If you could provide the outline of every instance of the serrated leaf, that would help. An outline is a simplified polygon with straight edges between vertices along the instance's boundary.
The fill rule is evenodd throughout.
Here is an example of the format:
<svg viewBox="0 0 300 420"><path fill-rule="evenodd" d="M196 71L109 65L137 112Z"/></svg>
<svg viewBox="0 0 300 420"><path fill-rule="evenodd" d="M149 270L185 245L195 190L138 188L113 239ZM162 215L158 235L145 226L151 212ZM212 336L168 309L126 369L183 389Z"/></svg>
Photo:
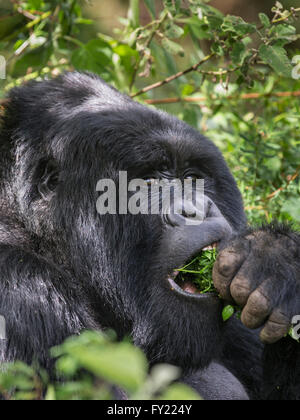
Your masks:
<svg viewBox="0 0 300 420"><path fill-rule="evenodd" d="M291 79L293 69L290 61L287 54L286 50L280 46L262 45L259 50L259 54L261 59L267 64L275 70L278 75L286 77Z"/></svg>
<svg viewBox="0 0 300 420"><path fill-rule="evenodd" d="M224 20L221 26L223 31L226 32L231 32L237 36L243 36L245 35L254 33L256 30L256 26L253 24L246 23L242 18L235 16L228 15Z"/></svg>
<svg viewBox="0 0 300 420"><path fill-rule="evenodd" d="M259 13L259 17L262 24L265 28L267 28L271 27L271 22L268 16L264 13Z"/></svg>

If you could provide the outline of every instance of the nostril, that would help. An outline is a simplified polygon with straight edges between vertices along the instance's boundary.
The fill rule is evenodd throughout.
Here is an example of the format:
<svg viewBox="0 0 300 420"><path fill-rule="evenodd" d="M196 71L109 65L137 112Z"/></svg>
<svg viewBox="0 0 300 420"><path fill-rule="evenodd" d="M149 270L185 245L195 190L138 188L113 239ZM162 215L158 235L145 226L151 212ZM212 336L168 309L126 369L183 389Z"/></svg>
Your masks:
<svg viewBox="0 0 300 420"><path fill-rule="evenodd" d="M173 213L169 213L167 214L163 214L163 221L164 223L173 227L180 226L183 224L184 224L184 219L181 215Z"/></svg>

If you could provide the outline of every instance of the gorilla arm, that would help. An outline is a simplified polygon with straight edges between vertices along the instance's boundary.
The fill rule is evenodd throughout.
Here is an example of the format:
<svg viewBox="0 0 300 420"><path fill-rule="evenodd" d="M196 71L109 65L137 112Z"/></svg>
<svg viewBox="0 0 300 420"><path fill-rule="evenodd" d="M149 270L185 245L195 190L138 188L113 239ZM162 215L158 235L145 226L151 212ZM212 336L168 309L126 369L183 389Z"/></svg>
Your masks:
<svg viewBox="0 0 300 420"><path fill-rule="evenodd" d="M72 279L53 264L43 258L12 245L0 244L0 313L6 320L6 340L0 340L0 362L7 362L19 360L29 363L36 359L43 367L49 368L49 350L52 346L60 344L66 337L78 333L84 328L92 327L92 322L89 326L89 316L81 299L74 300L75 291L72 285Z"/></svg>
<svg viewBox="0 0 300 420"><path fill-rule="evenodd" d="M263 383L260 397L272 399L300 399L300 344L287 336L294 316L300 315L300 233L292 232L288 227L274 224L255 231L249 231L242 235L231 240L227 245L223 246L215 265L213 274L215 286L226 301L236 303L243 308L241 320L246 327L254 330L259 328L261 341L265 344L263 356Z"/></svg>

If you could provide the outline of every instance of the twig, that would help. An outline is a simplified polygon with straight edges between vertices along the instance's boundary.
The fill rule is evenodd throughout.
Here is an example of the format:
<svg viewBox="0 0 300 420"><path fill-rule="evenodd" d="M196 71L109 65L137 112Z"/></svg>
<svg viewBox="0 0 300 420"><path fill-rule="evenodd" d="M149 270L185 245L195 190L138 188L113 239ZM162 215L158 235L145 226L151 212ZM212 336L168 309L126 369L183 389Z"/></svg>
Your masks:
<svg viewBox="0 0 300 420"><path fill-rule="evenodd" d="M3 39L2 38L2 42L7 42L12 40L18 35L24 31L31 29L33 27L49 17L52 13L50 10L49 12L47 12L28 23L23 27L20 29L19 29Z"/></svg>
<svg viewBox="0 0 300 420"><path fill-rule="evenodd" d="M191 67L185 70L171 76L159 82L153 84L144 88L138 92L130 96L134 98L143 94L149 91L163 86L187 74L194 71L197 71L201 65L208 61L214 56L215 56L215 53L212 53L204 58L198 63Z"/></svg>
<svg viewBox="0 0 300 420"><path fill-rule="evenodd" d="M276 15L272 21L273 24L281 22L286 20L290 18L289 17L293 16L295 13L300 12L300 8L294 9L296 8L291 8L291 12L290 10L289 14L281 16L280 18L276 19Z"/></svg>
<svg viewBox="0 0 300 420"><path fill-rule="evenodd" d="M286 92L282 92L260 93L252 93L240 95L234 95L224 96L224 98L232 100L236 100L243 99L245 100L250 99L258 99L268 97L300 97L300 91L296 91L292 92L288 91ZM209 98L202 96L204 97L186 97L182 98L178 97L171 98L155 99L148 99L144 102L150 105L171 104L183 102L190 103L206 102ZM209 99L214 99L212 100L220 99L220 97L216 96L211 96Z"/></svg>
<svg viewBox="0 0 300 420"><path fill-rule="evenodd" d="M139 67L142 60L142 55L146 53L145 52L150 46L155 36L160 29L166 19L168 15L168 12L165 12L159 20L155 21L155 24L147 41L141 52L138 60L135 65L134 71L130 85L130 91L131 91L135 82Z"/></svg>
<svg viewBox="0 0 300 420"><path fill-rule="evenodd" d="M300 174L300 165L299 165L295 172L293 176L292 176L288 179L287 184L285 187L281 187L275 191L271 194L266 197L263 201L271 200L273 198L279 193L283 191L293 182L297 179Z"/></svg>
<svg viewBox="0 0 300 420"><path fill-rule="evenodd" d="M33 20L37 19L36 18L36 16L25 10L24 10L20 7L17 8L18 13L22 15L28 19Z"/></svg>

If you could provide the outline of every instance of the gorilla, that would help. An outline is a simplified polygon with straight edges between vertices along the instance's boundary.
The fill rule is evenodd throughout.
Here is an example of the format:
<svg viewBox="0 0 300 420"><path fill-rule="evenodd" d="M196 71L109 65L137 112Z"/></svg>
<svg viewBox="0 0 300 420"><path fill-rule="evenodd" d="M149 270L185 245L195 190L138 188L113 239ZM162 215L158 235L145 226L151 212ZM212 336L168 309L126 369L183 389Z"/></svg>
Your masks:
<svg viewBox="0 0 300 420"><path fill-rule="evenodd" d="M109 86L97 76L87 73L66 73L56 79L29 83L10 92L1 118L0 145L0 313L6 320L6 340L0 340L0 359L2 363L20 360L29 363L36 360L48 370L52 367L49 349L85 329L101 330L114 329L119 339L128 335L146 354L151 364L161 362L174 364L182 368L182 380L191 385L206 399L300 399L300 344L288 336L293 317L300 314L300 234L289 226L275 223L254 229L247 225L240 192L219 150L211 142L185 123L163 112L143 106ZM133 179L205 179L205 210L203 224L187 225L188 212L180 215L98 214L96 204L99 194L95 186L100 179L118 180L119 171L127 171L129 181ZM177 285L173 272L206 247L218 242L219 255L213 271L214 283L223 300L213 295L195 293ZM241 319L233 318L224 324L221 314L225 302L234 302L243 308Z"/></svg>

